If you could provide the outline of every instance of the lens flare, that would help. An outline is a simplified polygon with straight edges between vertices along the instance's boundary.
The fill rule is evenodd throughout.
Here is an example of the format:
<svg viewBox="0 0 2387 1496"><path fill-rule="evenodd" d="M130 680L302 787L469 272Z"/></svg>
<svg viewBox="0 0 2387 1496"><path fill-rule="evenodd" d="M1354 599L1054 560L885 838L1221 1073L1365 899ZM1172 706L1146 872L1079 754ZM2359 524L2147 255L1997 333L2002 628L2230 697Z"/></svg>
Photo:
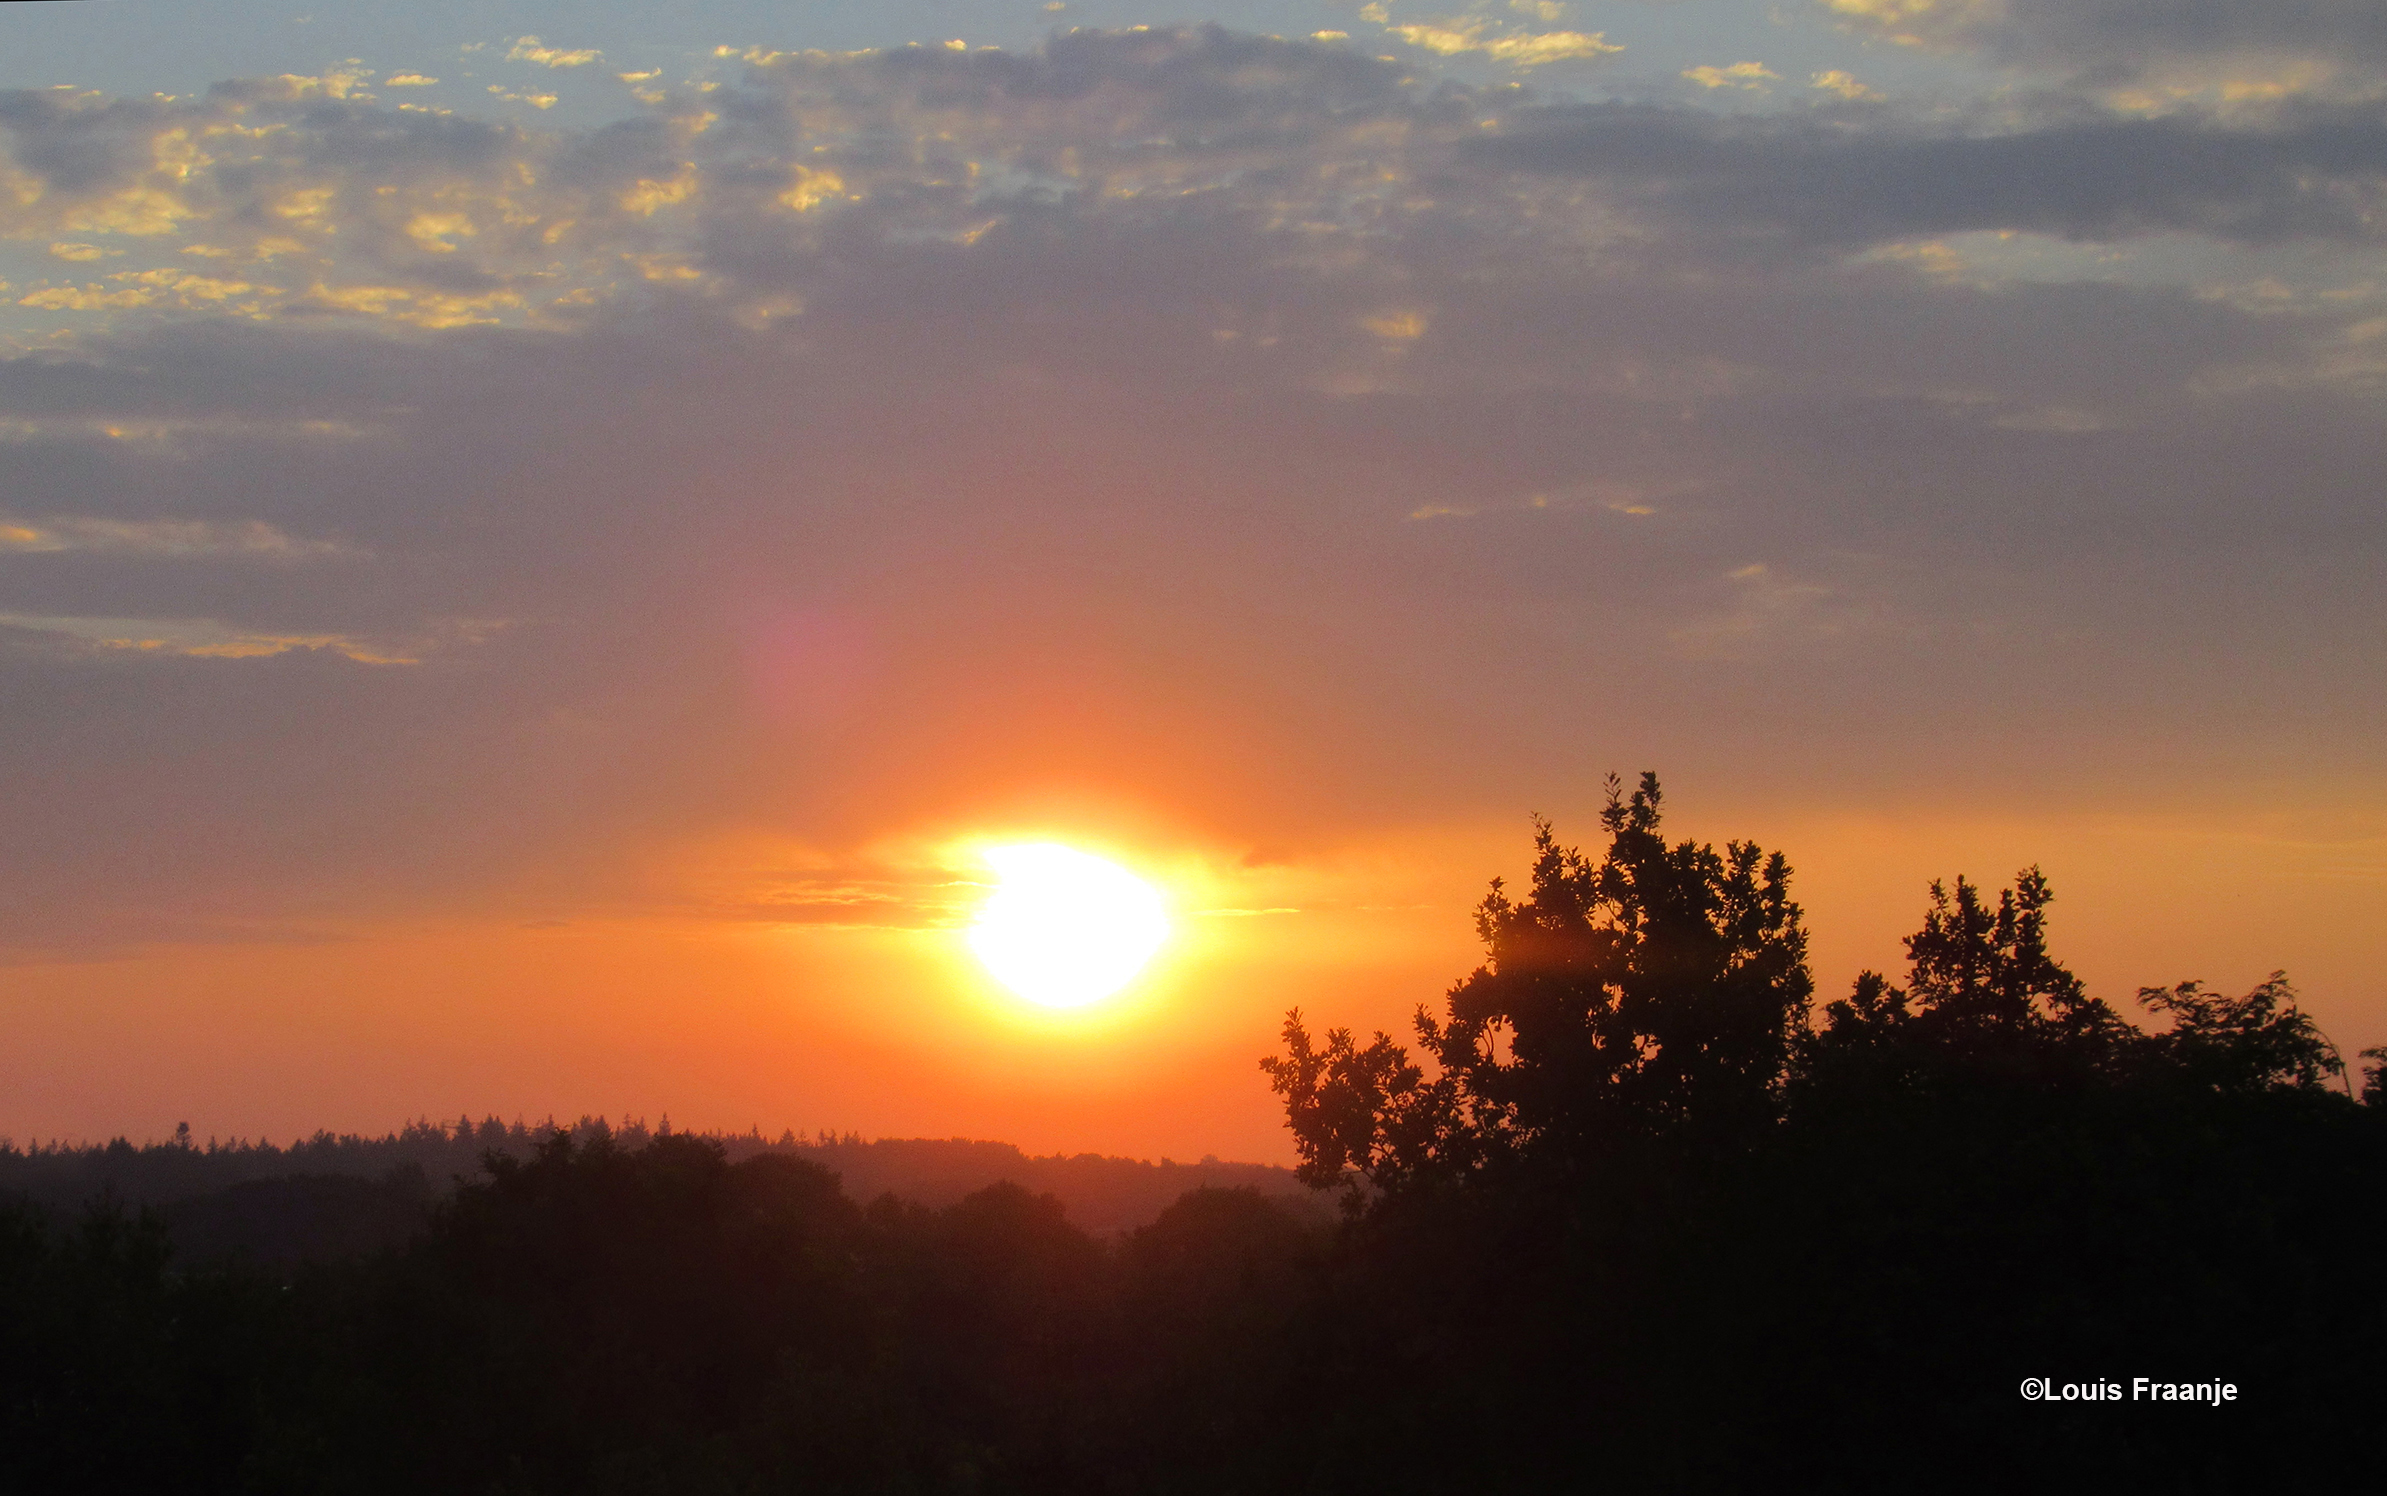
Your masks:
<svg viewBox="0 0 2387 1496"><path fill-rule="evenodd" d="M984 904L968 938L971 949L999 982L1030 1002L1053 1008L1080 1008L1115 993L1135 977L1169 935L1169 925L1159 893L1115 863L1059 844L1039 843L989 848L982 857L1000 875L997 888Z"/></svg>

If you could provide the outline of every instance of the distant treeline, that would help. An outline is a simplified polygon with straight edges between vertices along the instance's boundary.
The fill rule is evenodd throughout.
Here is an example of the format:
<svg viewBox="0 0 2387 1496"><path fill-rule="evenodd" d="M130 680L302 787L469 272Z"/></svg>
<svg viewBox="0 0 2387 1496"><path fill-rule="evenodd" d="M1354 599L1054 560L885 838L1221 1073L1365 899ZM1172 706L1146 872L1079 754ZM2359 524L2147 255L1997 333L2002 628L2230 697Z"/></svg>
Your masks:
<svg viewBox="0 0 2387 1496"><path fill-rule="evenodd" d="M652 1131L643 1119L506 1122L490 1116L447 1123L421 1121L380 1137L321 1132L283 1147L264 1140L194 1140L186 1125L168 1142L137 1145L121 1138L102 1144L37 1143L23 1148L0 1138L0 1195L68 1215L102 1202L154 1208L186 1262L245 1252L266 1263L305 1260L396 1246L423 1223L423 1211L462 1181L485 1179L490 1158L526 1161L557 1136L584 1146L603 1140L632 1153L672 1131L667 1117ZM1144 1225L1190 1189L1250 1187L1318 1216L1327 1212L1286 1168L1246 1163L1150 1161L1092 1154L1032 1156L1007 1143L962 1139L863 1139L857 1134L782 1132L774 1138L752 1128L746 1133L701 1133L733 1162L768 1153L792 1155L829 1168L858 1201L892 1193L911 1203L941 1208L992 1184L1008 1182L1061 1199L1072 1223L1099 1236Z"/></svg>
<svg viewBox="0 0 2387 1496"><path fill-rule="evenodd" d="M1196 1188L1129 1232L1099 1233L1035 1187L973 1180L1034 1165L1123 1182L1121 1200L1210 1168L1022 1158L998 1145L727 1139L609 1129L425 1129L356 1147L383 1175L263 1175L188 1199L241 1219L283 1208L285 1189L388 1191L408 1230L290 1255L177 1253L193 1222L121 1207L0 1209L0 1482L14 1489L726 1496L766 1493L1425 1493L2372 1489L2387 1369L2387 1056L2373 1050L2361 1089L2281 975L2234 995L2187 981L2138 993L2144 1023L2089 993L2049 949L2050 886L2032 869L2000 894L1934 885L1900 981L1871 972L1818 1010L1787 862L1752 845L1662 841L1655 780L1610 798L1605 852L1589 856L1540 828L1528 887L1495 887L1478 912L1487 959L1416 1020L1414 1044L1286 1022L1283 1051L1266 1059L1311 1184L1342 1209L1325 1219L1249 1188ZM487 1169L441 1194L425 1160L469 1148ZM906 1167L937 1203L909 1203L877 1186ZM64 1167L39 1149L6 1168Z"/></svg>

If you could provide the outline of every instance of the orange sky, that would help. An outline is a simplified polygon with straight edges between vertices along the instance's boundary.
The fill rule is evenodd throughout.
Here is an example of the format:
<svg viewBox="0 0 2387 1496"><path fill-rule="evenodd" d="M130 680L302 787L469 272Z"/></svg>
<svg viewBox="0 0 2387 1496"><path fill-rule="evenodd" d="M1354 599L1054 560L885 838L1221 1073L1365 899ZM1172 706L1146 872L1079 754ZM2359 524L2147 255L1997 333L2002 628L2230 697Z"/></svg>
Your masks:
<svg viewBox="0 0 2387 1496"><path fill-rule="evenodd" d="M385 1128L414 1114L671 1115L678 1126L1000 1137L1034 1150L1290 1160L1257 1060L1289 1005L1324 1023L1404 1030L1414 1003L1433 1000L1474 961L1467 906L1481 893L1469 864L1522 874L1522 827L1414 832L1317 866L1220 870L1155 844L1141 864L1180 904L1174 936L1145 977L1113 1001L1077 1013L1037 1010L989 981L962 947L958 931L677 917L603 917L535 927L470 921L399 921L312 943L169 946L111 959L15 967L8 975L16 1039L0 1066L8 1107L0 1131L25 1136L164 1135L179 1120L223 1136ZM2092 815L1997 821L1757 818L1742 827L1791 847L1816 935L1816 969L1829 996L1861 965L1891 965L1932 872L1996 873L2035 857L2057 877L2059 948L2105 997L2193 976L2242 988L2284 963L2341 1045L2369 1043L2382 1027L2374 972L2387 947L2371 909L2383 839L2336 836L2322 818L2270 817L2205 827ZM1275 913L1191 913L1237 891Z"/></svg>

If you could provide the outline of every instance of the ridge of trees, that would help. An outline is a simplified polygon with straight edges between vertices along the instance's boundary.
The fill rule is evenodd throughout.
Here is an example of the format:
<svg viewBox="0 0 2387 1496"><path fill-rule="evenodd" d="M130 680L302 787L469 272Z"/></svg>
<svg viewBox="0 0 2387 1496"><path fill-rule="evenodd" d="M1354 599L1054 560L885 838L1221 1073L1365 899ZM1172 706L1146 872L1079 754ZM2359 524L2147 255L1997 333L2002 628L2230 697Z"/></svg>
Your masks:
<svg viewBox="0 0 2387 1496"><path fill-rule="evenodd" d="M1537 816L1529 890L1520 902L1497 877L1475 915L1487 959L1448 992L1441 1017L1421 1004L1413 1019L1419 1054L1380 1031L1364 1044L1340 1027L1315 1040L1296 1009L1283 1025L1284 1053L1260 1061L1285 1106L1307 1183L1387 1194L1458 1187L1550 1190L1617 1154L1662 1145L1678 1156L1744 1147L1808 1113L1878 1104L1899 1091L2133 1087L2241 1097L2276 1091L2318 1096L2345 1068L2280 971L2238 997L2191 982L2139 990L2139 1004L2170 1023L2150 1033L2093 996L2048 950L2049 881L2033 866L1991 902L1967 879L1932 883L1922 929L1907 939L1908 984L1865 970L1848 994L1813 1014L1805 928L1785 857L1748 842L1668 844L1659 834L1663 792L1649 772L1628 795L1613 775L1601 821L1609 845L1598 859L1559 843L1550 822ZM2381 1051L2372 1050L2365 1097L2384 1102Z"/></svg>
<svg viewBox="0 0 2387 1496"><path fill-rule="evenodd" d="M68 1216L98 1197L159 1209L186 1261L244 1248L269 1261L301 1260L397 1243L419 1225L422 1211L461 1181L484 1178L490 1157L525 1161L557 1135L584 1145L603 1139L631 1153L672 1132L668 1118L654 1131L641 1120L583 1117L574 1122L505 1123L492 1116L445 1123L421 1121L380 1137L321 1132L283 1147L261 1140L192 1139L186 1128L169 1141L136 1145L122 1138L99 1144L36 1143L23 1148L0 1138L0 1192ZM1099 1235L1145 1225L1188 1189L1249 1187L1306 1206L1307 1193L1284 1167L1206 1159L1150 1161L1093 1154L1031 1156L1012 1144L968 1139L865 1139L856 1134L783 1132L774 1138L754 1128L744 1133L705 1133L733 1162L768 1153L803 1158L830 1168L860 1200L888 1193L936 1208L1005 1180L1061 1199L1074 1223Z"/></svg>

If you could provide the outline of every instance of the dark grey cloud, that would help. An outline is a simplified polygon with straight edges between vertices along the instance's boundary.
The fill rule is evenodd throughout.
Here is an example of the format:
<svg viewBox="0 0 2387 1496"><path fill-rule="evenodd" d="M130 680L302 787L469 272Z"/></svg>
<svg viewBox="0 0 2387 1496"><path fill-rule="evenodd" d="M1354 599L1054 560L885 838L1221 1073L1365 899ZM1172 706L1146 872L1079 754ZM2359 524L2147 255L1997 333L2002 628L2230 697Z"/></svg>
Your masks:
<svg viewBox="0 0 2387 1496"><path fill-rule="evenodd" d="M65 193L83 193L125 182L150 162L144 147L163 122L189 112L150 100L108 100L98 103L67 90L0 90L0 126L10 133L14 161L48 188Z"/></svg>
<svg viewBox="0 0 2387 1496"><path fill-rule="evenodd" d="M2041 127L1971 135L1915 122L1887 110L1728 117L1690 109L1596 104L1528 116L1507 133L1467 147L1480 160L1528 171L1574 175L1615 184L1633 202L1697 228L1803 248L1840 249L1888 240L1983 230L2017 230L2102 242L2173 230L2249 244L2304 238L2376 241L2387 180L2387 119L2376 109L2297 109L2266 125L2227 124L2191 113L2136 119L2083 111Z"/></svg>
<svg viewBox="0 0 2387 1496"><path fill-rule="evenodd" d="M2169 57L2216 57L2268 53L2375 62L2387 58L2387 12L2371 0L2108 0L1822 0L1828 8L1862 26L1943 44L1988 48L2013 59L2080 69L2100 66L2133 68Z"/></svg>

